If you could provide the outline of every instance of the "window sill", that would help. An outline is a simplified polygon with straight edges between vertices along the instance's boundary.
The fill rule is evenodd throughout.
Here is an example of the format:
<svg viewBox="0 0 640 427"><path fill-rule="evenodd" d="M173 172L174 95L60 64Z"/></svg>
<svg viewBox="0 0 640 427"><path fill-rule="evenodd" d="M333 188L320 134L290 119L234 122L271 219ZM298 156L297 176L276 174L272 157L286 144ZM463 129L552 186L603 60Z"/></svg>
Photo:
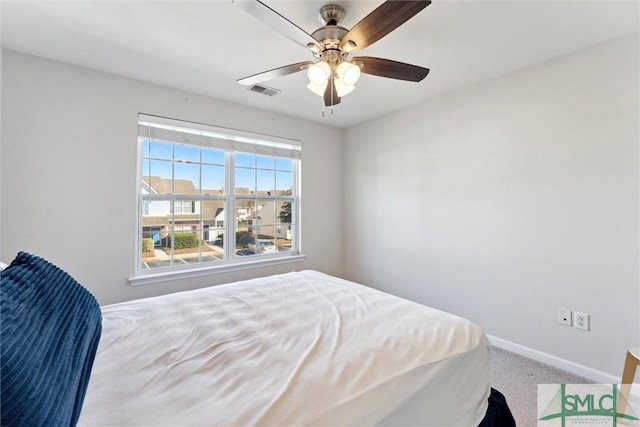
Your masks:
<svg viewBox="0 0 640 427"><path fill-rule="evenodd" d="M176 270L154 273L142 273L129 278L129 283L133 286L143 285L204 276L215 274L231 272L277 265L299 262L303 261L307 257L304 255L292 255L292 256L245 261L234 263L226 263L222 265L209 266L197 268L192 268L184 270Z"/></svg>

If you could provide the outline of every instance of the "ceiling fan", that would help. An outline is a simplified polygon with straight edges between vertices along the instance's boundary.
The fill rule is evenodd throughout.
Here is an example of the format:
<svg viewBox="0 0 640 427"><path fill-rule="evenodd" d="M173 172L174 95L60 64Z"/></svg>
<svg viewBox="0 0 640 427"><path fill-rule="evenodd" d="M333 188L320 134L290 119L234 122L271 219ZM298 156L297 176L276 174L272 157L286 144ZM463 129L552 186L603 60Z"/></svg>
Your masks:
<svg viewBox="0 0 640 427"><path fill-rule="evenodd" d="M313 55L315 60L295 63L239 79L238 83L245 85L252 85L302 71L306 69L310 81L307 87L315 93L324 98L324 105L330 107L340 103L342 97L353 91L361 73L414 82L419 82L427 76L429 69L418 66L380 58L364 56L353 56L354 53L369 46L393 31L430 4L432 0L392 0L386 1L349 30L339 25L345 15L345 8L336 4L328 4L319 9L319 17L324 26L309 34L292 22L259 0L234 0L247 12L286 37L308 49Z"/></svg>

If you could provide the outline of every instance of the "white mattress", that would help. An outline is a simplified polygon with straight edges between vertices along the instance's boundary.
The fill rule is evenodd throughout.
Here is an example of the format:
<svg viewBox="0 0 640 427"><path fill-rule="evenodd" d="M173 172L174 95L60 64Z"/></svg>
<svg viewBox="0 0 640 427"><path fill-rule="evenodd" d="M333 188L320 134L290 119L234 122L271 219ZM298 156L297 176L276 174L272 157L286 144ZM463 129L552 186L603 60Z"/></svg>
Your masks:
<svg viewBox="0 0 640 427"><path fill-rule="evenodd" d="M477 426L485 414L489 392L489 343L478 326L462 318L314 271L303 271L123 303L103 307L103 331L79 422L80 426L187 426L390 425Z"/></svg>

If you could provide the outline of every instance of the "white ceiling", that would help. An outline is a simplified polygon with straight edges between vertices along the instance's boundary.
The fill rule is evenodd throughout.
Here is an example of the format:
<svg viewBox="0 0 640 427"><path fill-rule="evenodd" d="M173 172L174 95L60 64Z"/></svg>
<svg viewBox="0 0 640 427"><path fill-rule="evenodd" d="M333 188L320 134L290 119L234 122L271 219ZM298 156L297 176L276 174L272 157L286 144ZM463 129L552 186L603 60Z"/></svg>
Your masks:
<svg viewBox="0 0 640 427"><path fill-rule="evenodd" d="M272 98L255 93L236 83L237 79L281 66L313 59L308 51L259 22L230 0L113 0L109 1L95 0L2 0L2 45L6 48L210 96L220 99L304 118L340 127L347 127L423 101L429 98L628 34L639 32L639 0L501 0L437 0L402 26L359 54L380 57L427 67L432 70L423 82L414 83L363 75L352 93L322 119L323 100L306 89L306 73L302 72L263 83L282 91ZM329 0L263 0L271 7L310 33L320 26L316 11ZM382 0L368 1L337 0L348 11L342 26L349 29L380 4Z"/></svg>

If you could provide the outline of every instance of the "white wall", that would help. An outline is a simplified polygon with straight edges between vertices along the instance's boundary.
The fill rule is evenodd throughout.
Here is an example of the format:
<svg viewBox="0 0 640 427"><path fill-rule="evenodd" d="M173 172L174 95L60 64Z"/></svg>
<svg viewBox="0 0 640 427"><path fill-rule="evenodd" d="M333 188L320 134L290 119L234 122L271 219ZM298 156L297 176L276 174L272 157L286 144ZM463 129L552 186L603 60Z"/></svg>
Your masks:
<svg viewBox="0 0 640 427"><path fill-rule="evenodd" d="M2 1L0 1L0 261L3 259L2 254L2 67L3 59L2 38L2 33L1 29L2 21Z"/></svg>
<svg viewBox="0 0 640 427"><path fill-rule="evenodd" d="M639 93L638 38L636 34L496 79L349 129L345 132L345 274L350 279L470 318L493 336L620 377L626 348L640 342L639 293ZM558 307L591 313L592 329L586 332L557 324Z"/></svg>
<svg viewBox="0 0 640 427"><path fill-rule="evenodd" d="M26 250L45 257L66 270L89 289L104 304L276 273L311 268L337 275L342 274L342 144L340 131L330 127L265 111L249 108L183 92L10 51L5 51L3 80L2 177L2 257L9 262L19 250ZM302 198L302 247L307 259L303 262L175 282L131 287L126 279L134 274L136 226L136 154L137 116L140 112L301 140L303 144Z"/></svg>
<svg viewBox="0 0 640 427"><path fill-rule="evenodd" d="M19 249L40 254L69 271L92 291L104 304L296 269L313 268L354 280L471 318L492 335L619 376L625 348L640 341L639 294L638 37L632 36L469 88L347 130L341 147L342 131L314 123L5 50L3 59L0 182L2 259L10 260ZM307 262L163 284L132 287L126 282L134 269L135 208L135 136L138 111L304 140L303 244ZM558 306L588 312L592 317L591 333L561 326L555 321Z"/></svg>

